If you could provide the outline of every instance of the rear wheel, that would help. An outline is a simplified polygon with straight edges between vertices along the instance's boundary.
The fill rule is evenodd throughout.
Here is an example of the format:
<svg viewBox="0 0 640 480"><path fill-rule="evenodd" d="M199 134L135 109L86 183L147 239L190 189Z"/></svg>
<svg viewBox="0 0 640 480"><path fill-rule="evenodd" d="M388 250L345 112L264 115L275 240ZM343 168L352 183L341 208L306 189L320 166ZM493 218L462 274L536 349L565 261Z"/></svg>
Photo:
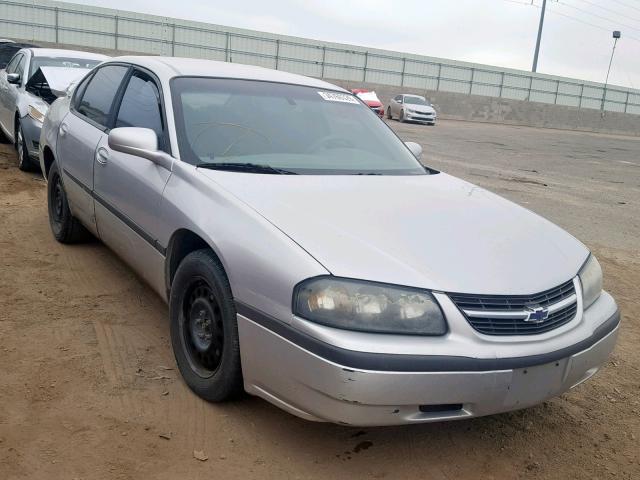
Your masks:
<svg viewBox="0 0 640 480"><path fill-rule="evenodd" d="M199 396L209 401L216 402L224 401L238 396L243 390L238 332L235 306L230 286L222 265L211 251L206 249L196 251L190 254L180 263L171 287L170 299L171 337L173 349L179 370L188 386Z"/></svg>
<svg viewBox="0 0 640 480"><path fill-rule="evenodd" d="M34 166L32 161L31 161L21 125L18 123L16 127L16 136L15 143L17 152L18 160L18 168L23 171L29 171L33 170Z"/></svg>
<svg viewBox="0 0 640 480"><path fill-rule="evenodd" d="M56 162L53 162L49 172L47 189L48 209L50 226L53 234L57 241L67 244L80 242L86 239L89 235L81 224L71 213L59 170Z"/></svg>

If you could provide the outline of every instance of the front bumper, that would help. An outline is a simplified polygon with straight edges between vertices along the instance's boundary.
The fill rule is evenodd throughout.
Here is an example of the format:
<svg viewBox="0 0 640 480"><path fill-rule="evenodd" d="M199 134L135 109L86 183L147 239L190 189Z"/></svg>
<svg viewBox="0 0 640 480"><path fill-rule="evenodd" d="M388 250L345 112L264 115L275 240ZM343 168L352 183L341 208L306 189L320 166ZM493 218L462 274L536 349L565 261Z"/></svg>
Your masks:
<svg viewBox="0 0 640 480"><path fill-rule="evenodd" d="M413 113L405 112L405 119L409 121L413 121L427 123L435 123L436 119L436 114L431 114Z"/></svg>
<svg viewBox="0 0 640 480"><path fill-rule="evenodd" d="M311 351L305 343L287 335L267 323L250 319L251 311L239 307L238 323L245 389L298 416L310 420L362 426L378 426L460 419L499 413L529 407L565 392L594 375L606 361L616 342L620 315L617 310L596 329L592 336L566 348L541 355L512 358L476 359L465 358L461 364L460 357L437 358L430 370L416 365L402 370L396 368L398 358L412 356L358 353L372 358L379 369L355 367L361 357L345 356L343 363L339 357L327 358L321 350Z"/></svg>

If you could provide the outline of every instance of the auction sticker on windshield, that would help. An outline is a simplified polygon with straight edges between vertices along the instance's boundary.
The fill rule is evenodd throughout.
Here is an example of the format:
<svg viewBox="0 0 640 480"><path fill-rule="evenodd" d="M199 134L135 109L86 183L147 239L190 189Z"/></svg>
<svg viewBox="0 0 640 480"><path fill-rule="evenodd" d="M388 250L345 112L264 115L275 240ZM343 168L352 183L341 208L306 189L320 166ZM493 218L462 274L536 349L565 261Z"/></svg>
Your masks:
<svg viewBox="0 0 640 480"><path fill-rule="evenodd" d="M324 99L329 101L358 104L359 103L357 99L351 95L337 92L318 91L318 94Z"/></svg>

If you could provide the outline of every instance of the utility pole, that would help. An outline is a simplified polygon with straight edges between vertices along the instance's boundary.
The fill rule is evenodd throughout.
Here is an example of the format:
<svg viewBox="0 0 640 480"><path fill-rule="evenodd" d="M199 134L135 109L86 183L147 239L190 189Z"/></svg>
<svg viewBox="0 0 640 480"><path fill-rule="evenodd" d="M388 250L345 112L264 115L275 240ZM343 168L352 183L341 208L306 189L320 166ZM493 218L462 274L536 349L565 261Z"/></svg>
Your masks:
<svg viewBox="0 0 640 480"><path fill-rule="evenodd" d="M603 118L605 113L604 107L605 108L606 95L609 76L615 51L618 39L622 38L621 37L621 31L613 31L614 44L609 64L605 82L601 106L601 114Z"/></svg>
<svg viewBox="0 0 640 480"><path fill-rule="evenodd" d="M540 17L539 26L537 37L536 47L535 50L532 71L534 74L537 70L538 59L541 41L543 27L547 0L543 0Z"/></svg>

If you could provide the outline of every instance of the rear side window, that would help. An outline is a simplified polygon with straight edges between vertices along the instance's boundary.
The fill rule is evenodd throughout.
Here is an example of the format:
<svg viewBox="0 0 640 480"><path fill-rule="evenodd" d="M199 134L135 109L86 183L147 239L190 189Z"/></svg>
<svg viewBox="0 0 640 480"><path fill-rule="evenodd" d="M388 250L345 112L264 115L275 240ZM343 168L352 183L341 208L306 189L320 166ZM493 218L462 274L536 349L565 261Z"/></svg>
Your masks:
<svg viewBox="0 0 640 480"><path fill-rule="evenodd" d="M115 127L133 127L148 128L154 130L158 138L159 149L163 149L163 126L161 108L160 93L158 87L149 75L139 71L135 71L129 81L121 102L116 121Z"/></svg>
<svg viewBox="0 0 640 480"><path fill-rule="evenodd" d="M94 122L102 126L107 126L112 105L117 92L124 77L128 70L128 67L117 65L108 65L97 70L87 85L81 98L76 108L78 112Z"/></svg>

